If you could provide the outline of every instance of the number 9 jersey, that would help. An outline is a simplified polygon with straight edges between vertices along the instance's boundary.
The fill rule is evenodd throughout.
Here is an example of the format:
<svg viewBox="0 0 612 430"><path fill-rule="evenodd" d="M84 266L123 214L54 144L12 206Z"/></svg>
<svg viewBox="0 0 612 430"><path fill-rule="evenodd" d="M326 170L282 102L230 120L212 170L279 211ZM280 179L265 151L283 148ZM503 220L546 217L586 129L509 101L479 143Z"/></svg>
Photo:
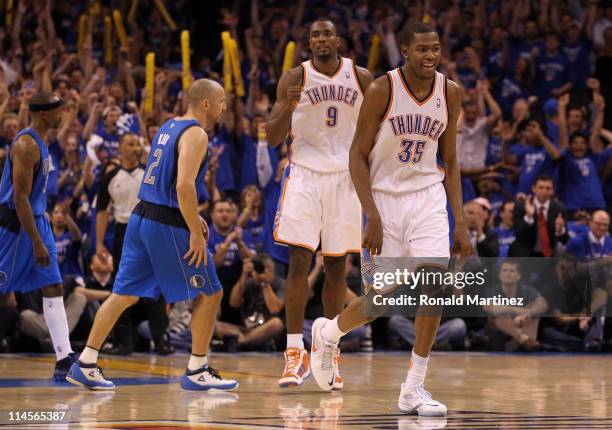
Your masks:
<svg viewBox="0 0 612 430"><path fill-rule="evenodd" d="M348 171L348 155L355 131L363 96L354 63L349 58L340 58L339 67L331 77L318 71L311 60L302 63L303 73L303 92L297 107L293 113L291 123L292 142L290 146L289 161L314 171L327 173Z"/></svg>
<svg viewBox="0 0 612 430"><path fill-rule="evenodd" d="M199 123L195 120L181 120L171 119L163 124L154 136L148 161L138 197L141 201L174 208L179 208L176 187L178 164L178 144L183 133L188 129L195 126L200 127ZM207 160L201 164L196 180L196 189L198 193L198 201L201 201L205 174L207 169Z"/></svg>

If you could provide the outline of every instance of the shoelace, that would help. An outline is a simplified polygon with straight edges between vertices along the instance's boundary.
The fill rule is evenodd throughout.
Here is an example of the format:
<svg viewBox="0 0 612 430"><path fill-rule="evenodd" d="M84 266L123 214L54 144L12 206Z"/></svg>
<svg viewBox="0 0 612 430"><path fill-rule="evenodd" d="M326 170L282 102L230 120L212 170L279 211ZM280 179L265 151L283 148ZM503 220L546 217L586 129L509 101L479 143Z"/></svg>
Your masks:
<svg viewBox="0 0 612 430"><path fill-rule="evenodd" d="M432 400L432 397L430 393L431 392L426 391L422 385L419 385L415 390L420 396L425 398L428 400Z"/></svg>
<svg viewBox="0 0 612 430"><path fill-rule="evenodd" d="M209 373L213 378L220 380L222 379L218 371L213 368L209 366L210 367L207 367L205 371Z"/></svg>
<svg viewBox="0 0 612 430"><path fill-rule="evenodd" d="M292 370L298 367L299 363L300 355L299 351L290 351L292 352L287 352L286 357L287 355L287 361L286 368L287 366L287 371Z"/></svg>

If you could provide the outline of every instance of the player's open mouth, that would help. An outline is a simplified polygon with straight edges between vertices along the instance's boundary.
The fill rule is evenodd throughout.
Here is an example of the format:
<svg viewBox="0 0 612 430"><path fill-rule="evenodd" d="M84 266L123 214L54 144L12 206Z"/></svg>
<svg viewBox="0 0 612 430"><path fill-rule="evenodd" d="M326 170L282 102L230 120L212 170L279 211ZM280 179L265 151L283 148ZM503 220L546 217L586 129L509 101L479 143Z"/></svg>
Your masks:
<svg viewBox="0 0 612 430"><path fill-rule="evenodd" d="M422 67L426 69L435 69L435 64L422 64Z"/></svg>

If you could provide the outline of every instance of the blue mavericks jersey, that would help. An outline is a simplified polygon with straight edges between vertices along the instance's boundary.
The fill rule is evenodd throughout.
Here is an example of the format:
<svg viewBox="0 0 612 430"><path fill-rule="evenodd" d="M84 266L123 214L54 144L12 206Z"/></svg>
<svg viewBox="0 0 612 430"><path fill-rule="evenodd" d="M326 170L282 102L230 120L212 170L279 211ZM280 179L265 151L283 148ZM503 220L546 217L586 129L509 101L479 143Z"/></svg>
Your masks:
<svg viewBox="0 0 612 430"><path fill-rule="evenodd" d="M181 136L188 128L201 125L195 120L181 120L171 119L162 125L153 139L151 150L138 197L141 201L179 209L176 187L178 164L178 146ZM196 189L198 194L198 201L201 201L202 187L198 187L197 184L203 183L208 162L202 162L196 180Z"/></svg>
<svg viewBox="0 0 612 430"><path fill-rule="evenodd" d="M22 136L27 134L31 136L38 145L40 160L35 169L33 181L29 199L34 216L43 216L47 207L47 186L50 167L50 156L47 146L41 137L31 128L26 128L18 133L13 142L14 142ZM12 161L9 155L4 165L3 175L0 184L0 205L5 205L14 210L14 194L12 166Z"/></svg>

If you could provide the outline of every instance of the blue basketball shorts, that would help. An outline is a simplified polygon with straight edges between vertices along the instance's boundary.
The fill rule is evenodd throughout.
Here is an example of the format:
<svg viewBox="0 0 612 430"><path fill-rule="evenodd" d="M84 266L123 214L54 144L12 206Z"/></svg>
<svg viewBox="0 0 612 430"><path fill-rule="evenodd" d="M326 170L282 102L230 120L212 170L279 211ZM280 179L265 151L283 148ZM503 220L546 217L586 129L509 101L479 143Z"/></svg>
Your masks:
<svg viewBox="0 0 612 430"><path fill-rule="evenodd" d="M183 257L188 250L190 233L186 228L164 223L133 213L130 217L125 236L120 264L114 284L113 292L117 294L144 297L155 299L162 294L168 303L195 299L202 293L210 296L223 289L215 269L212 253L207 250L208 263L205 267L202 263L197 269L193 266L189 266Z"/></svg>

